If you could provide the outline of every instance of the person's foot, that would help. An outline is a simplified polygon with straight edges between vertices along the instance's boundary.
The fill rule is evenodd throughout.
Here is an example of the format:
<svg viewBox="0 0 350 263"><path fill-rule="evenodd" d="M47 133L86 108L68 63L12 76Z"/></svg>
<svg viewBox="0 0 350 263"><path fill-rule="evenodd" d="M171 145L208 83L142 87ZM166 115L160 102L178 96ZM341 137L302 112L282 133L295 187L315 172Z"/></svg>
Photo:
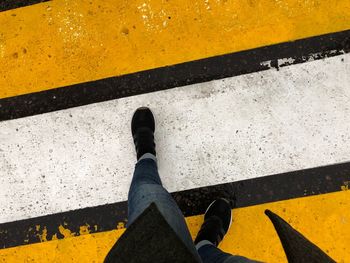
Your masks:
<svg viewBox="0 0 350 263"><path fill-rule="evenodd" d="M228 200L221 198L223 199L218 199L211 203L208 208L206 212L204 217L204 221L198 234L195 240L195 244L198 244L200 241L207 240L216 246L220 243L225 235L228 231L230 227L232 220L232 213L230 204Z"/></svg>
<svg viewBox="0 0 350 263"><path fill-rule="evenodd" d="M150 153L156 155L154 139L155 123L154 117L150 109L146 107L139 107L135 112L132 119L131 125L131 129L137 155L137 160L139 160L141 156L146 153Z"/></svg>

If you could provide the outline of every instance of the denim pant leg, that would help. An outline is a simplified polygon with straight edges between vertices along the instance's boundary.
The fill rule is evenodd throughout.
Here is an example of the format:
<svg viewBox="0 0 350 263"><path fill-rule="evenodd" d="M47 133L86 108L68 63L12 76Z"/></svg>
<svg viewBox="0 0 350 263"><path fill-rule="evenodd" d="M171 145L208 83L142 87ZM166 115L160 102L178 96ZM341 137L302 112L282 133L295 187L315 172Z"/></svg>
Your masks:
<svg viewBox="0 0 350 263"><path fill-rule="evenodd" d="M128 222L127 226L131 225L134 220L153 202L157 205L157 207L168 223L190 251L199 259L199 256L193 242L182 213L172 197L162 185L158 172L156 160L155 156L151 154L144 154L136 164L134 173L128 196Z"/></svg>
<svg viewBox="0 0 350 263"><path fill-rule="evenodd" d="M224 252L220 250L220 249L216 247L208 241L201 241L205 244L201 246L201 242L197 244L198 252L201 258L203 263L257 263L257 261L254 261L241 256L232 255Z"/></svg>

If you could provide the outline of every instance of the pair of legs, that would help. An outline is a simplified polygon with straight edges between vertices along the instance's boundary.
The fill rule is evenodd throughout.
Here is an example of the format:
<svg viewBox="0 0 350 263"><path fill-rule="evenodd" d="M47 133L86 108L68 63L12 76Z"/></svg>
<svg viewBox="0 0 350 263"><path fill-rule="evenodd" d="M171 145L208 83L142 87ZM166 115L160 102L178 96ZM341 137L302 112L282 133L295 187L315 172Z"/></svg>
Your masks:
<svg viewBox="0 0 350 263"><path fill-rule="evenodd" d="M231 214L227 215L228 211L223 200L216 202L211 208L207 210L204 223L194 243L188 229L182 213L173 198L163 186L158 173L157 164L157 160L155 154L155 147L153 134L154 130L154 121L153 116L149 109L145 108L139 108L134 115L132 125L132 132L136 148L138 160L136 164L134 173L128 196L128 227L153 201L166 220L186 246L195 256L199 256L204 263L211 262L219 263L223 262L227 263L240 262L254 262L243 257L230 255L219 250L217 246L227 231L231 220ZM220 208L220 202L221 202L223 213L215 215L215 208ZM229 222L223 222L228 219L229 217Z"/></svg>

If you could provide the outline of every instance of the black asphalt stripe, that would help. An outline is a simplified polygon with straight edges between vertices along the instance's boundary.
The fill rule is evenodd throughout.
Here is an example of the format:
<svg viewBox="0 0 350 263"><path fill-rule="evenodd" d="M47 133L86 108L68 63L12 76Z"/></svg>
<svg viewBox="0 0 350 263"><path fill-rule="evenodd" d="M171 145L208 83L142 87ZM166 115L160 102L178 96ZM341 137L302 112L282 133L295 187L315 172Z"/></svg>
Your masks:
<svg viewBox="0 0 350 263"><path fill-rule="evenodd" d="M350 184L350 161L349 163L339 164L274 175L230 183L216 185L177 192L172 194L185 216L190 216L203 214L210 203L217 198L222 197L229 199L235 207L244 207L278 201L301 197L328 193L340 191L342 186ZM0 248L7 248L16 246L41 242L40 236L45 228L47 232L46 239L51 241L54 235L59 239L64 238L59 229L60 225L79 235L79 230L80 226L90 226L90 233L94 233L116 229L119 223L127 223L127 202L119 202L117 203L82 209L35 218L0 224ZM36 228L40 225L40 229Z"/></svg>
<svg viewBox="0 0 350 263"><path fill-rule="evenodd" d="M18 8L32 5L44 2L47 2L51 0L0 0L0 12L14 9Z"/></svg>
<svg viewBox="0 0 350 263"><path fill-rule="evenodd" d="M269 69L270 65L276 68L334 56L350 52L350 30L340 32L265 47L229 54L184 63L150 70L73 85L40 92L2 99L0 101L0 121L14 119L59 110L130 96L168 89L186 85L250 73ZM292 58L282 64L277 63L279 59Z"/></svg>

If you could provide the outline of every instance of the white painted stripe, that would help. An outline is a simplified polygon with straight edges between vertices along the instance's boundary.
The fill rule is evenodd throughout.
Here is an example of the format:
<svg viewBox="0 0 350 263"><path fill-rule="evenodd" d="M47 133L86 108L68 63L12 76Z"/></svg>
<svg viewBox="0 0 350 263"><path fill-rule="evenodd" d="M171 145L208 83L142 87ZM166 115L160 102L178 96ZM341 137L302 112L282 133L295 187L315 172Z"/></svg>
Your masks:
<svg viewBox="0 0 350 263"><path fill-rule="evenodd" d="M140 106L150 106L155 114L157 123L156 135L160 173L165 186L172 191L204 186L342 162L350 160L350 54L327 59L286 67L277 71L273 69L252 74L111 101L0 123L0 200L1 204L0 223L86 207L126 200L135 159L134 149L130 133L130 120L135 109Z"/></svg>

